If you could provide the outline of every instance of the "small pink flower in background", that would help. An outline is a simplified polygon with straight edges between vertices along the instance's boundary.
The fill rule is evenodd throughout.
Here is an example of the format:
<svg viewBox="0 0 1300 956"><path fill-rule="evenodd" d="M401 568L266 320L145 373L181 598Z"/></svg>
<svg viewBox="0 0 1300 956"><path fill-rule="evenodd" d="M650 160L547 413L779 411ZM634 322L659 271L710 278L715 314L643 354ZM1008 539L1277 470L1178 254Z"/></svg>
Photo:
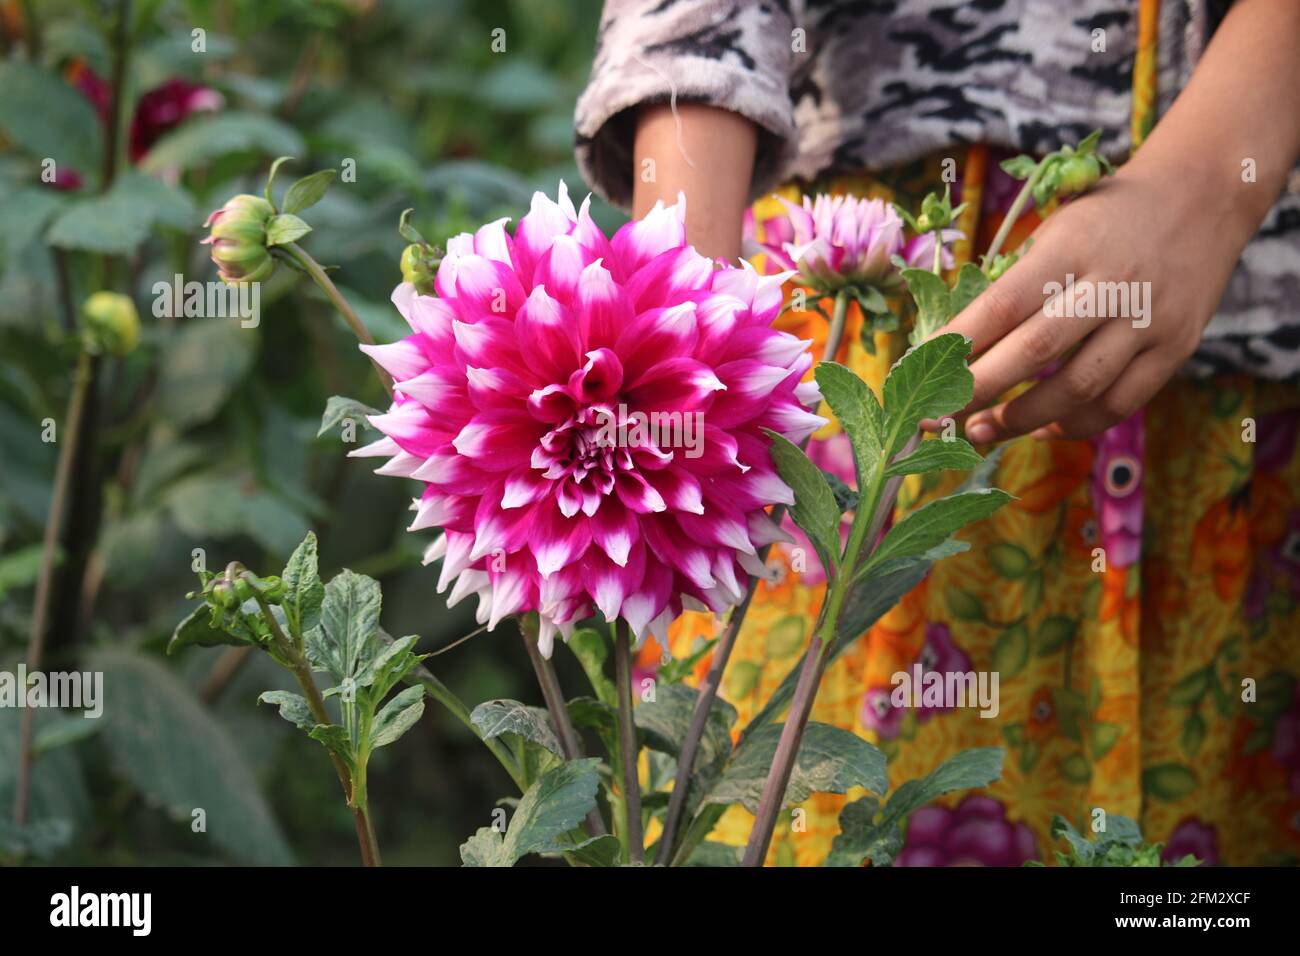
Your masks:
<svg viewBox="0 0 1300 956"><path fill-rule="evenodd" d="M860 716L863 726L875 732L883 739L891 739L897 736L900 730L904 712L903 708L894 707L890 698L894 688L887 686L868 689L864 695Z"/></svg>
<svg viewBox="0 0 1300 956"><path fill-rule="evenodd" d="M1208 825L1195 818L1189 817L1180 822L1172 832L1162 852L1162 860L1167 863L1177 862L1190 853L1196 857L1203 866L1216 866L1219 862L1219 855L1217 847L1217 829L1212 825Z"/></svg>
<svg viewBox="0 0 1300 956"><path fill-rule="evenodd" d="M892 258L899 255L910 266L929 268L933 265L934 239L932 232L909 240L904 238L905 223L892 206L882 200L822 194L812 197L804 196L800 206L780 198L788 213L762 221L762 240L751 245L751 253L766 253L770 271L797 270L800 282L822 292L834 292L845 286L874 287L888 293L901 288L901 278ZM946 244L961 237L959 230L947 229L942 235ZM952 256L945 249L943 267L952 267Z"/></svg>
<svg viewBox="0 0 1300 956"><path fill-rule="evenodd" d="M130 162L139 163L158 140L196 112L221 110L224 106L224 98L218 91L180 78L171 78L161 85L143 93L138 100L132 118L128 144ZM102 122L108 122L113 86L80 60L73 60L64 71L65 78L91 105ZM80 172L60 164L56 169L56 180L48 185L62 191L78 190L85 182Z"/></svg>
<svg viewBox="0 0 1300 956"><path fill-rule="evenodd" d="M450 239L435 280L436 296L422 296L404 282L392 298L415 332L397 343L364 349L394 377L397 395L389 411L371 421L387 437L352 454L390 458L378 472L424 482L411 531L439 527L444 532L428 550L425 562L442 559L439 592L451 587L449 605L476 593L480 620L493 627L506 615L538 611L543 654L596 609L609 621L622 617L639 640L651 633L665 646L667 625L688 606L723 612L744 598L746 573L762 574L757 549L785 537L763 509L794 499L771 463L764 427L800 442L826 421L805 409L821 400L814 383L799 383L813 362L805 341L771 327L782 305L782 275L762 277L750 267L720 269L685 243L684 202L656 209L607 238L591 219L586 202L576 210L562 183L557 203L539 193L511 237L502 220ZM697 442L665 441L663 431L629 428L611 447L608 423L639 414L651 423L673 421L698 429Z"/></svg>
<svg viewBox="0 0 1300 956"><path fill-rule="evenodd" d="M1100 538L1109 564L1119 568L1128 568L1138 560L1141 548L1143 501L1144 417L1140 410L1127 420L1091 439L1096 449L1093 471L1092 488L1093 504L1099 519Z"/></svg>
<svg viewBox="0 0 1300 956"><path fill-rule="evenodd" d="M945 675L952 673L969 673L972 669L972 660L956 643L947 624L930 622L926 625L925 640L918 659L923 673L934 672ZM927 706L923 705L918 708L918 720L924 721L935 715L951 711L956 706Z"/></svg>
<svg viewBox="0 0 1300 956"><path fill-rule="evenodd" d="M894 862L894 866L909 867L970 866L1015 867L1038 858L1037 841L1027 824L1007 821L1005 807L998 801L987 796L969 795L954 808L932 805L920 808L911 815L903 848Z"/></svg>
<svg viewBox="0 0 1300 956"><path fill-rule="evenodd" d="M172 78L160 86L146 92L138 100L130 129L129 152L132 163L138 163L162 136L180 124L184 119L197 112L220 110L224 105L224 98L216 90L178 78Z"/></svg>

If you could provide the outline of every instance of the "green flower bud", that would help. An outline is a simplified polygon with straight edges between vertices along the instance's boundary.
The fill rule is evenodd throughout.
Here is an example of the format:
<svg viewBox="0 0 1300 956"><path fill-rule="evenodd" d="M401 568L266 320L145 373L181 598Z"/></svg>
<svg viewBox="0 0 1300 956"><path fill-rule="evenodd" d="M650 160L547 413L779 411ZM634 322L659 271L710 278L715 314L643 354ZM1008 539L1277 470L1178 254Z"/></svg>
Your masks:
<svg viewBox="0 0 1300 956"><path fill-rule="evenodd" d="M236 607L238 603L235 592L227 580L219 579L212 584L209 595L213 603L222 608L229 609Z"/></svg>
<svg viewBox="0 0 1300 956"><path fill-rule="evenodd" d="M1092 153L1081 154L1077 153L1064 158L1059 165L1056 193L1059 196L1075 195L1084 192L1099 180L1102 173L1101 165L1096 154Z"/></svg>
<svg viewBox="0 0 1300 956"><path fill-rule="evenodd" d="M241 193L210 215L205 225L210 227L210 235L202 243L212 245L212 259L217 265L220 278L228 284L263 281L273 274L276 264L267 247L267 223L275 214L274 207L263 198Z"/></svg>
<svg viewBox="0 0 1300 956"><path fill-rule="evenodd" d="M283 599L285 592L284 584L278 576L268 576L260 579L257 583L257 588L269 604L279 604Z"/></svg>
<svg viewBox="0 0 1300 956"><path fill-rule="evenodd" d="M88 297L82 308L86 348L93 354L126 355L135 349L139 339L139 320L137 311L131 298L123 294L100 290Z"/></svg>
<svg viewBox="0 0 1300 956"><path fill-rule="evenodd" d="M255 593L254 587L248 578L241 576L234 580L234 593L241 605L254 597Z"/></svg>
<svg viewBox="0 0 1300 956"><path fill-rule="evenodd" d="M400 262L400 267L403 280L414 285L418 293L424 295L431 294L434 289L434 280L441 257L433 247L420 243L412 243L403 250Z"/></svg>
<svg viewBox="0 0 1300 956"><path fill-rule="evenodd" d="M995 281L999 278L1018 260L1019 256L1017 253L997 254L991 263L987 274L990 281Z"/></svg>
<svg viewBox="0 0 1300 956"><path fill-rule="evenodd" d="M917 232L923 234L931 231L934 227L929 216L923 212L916 220Z"/></svg>

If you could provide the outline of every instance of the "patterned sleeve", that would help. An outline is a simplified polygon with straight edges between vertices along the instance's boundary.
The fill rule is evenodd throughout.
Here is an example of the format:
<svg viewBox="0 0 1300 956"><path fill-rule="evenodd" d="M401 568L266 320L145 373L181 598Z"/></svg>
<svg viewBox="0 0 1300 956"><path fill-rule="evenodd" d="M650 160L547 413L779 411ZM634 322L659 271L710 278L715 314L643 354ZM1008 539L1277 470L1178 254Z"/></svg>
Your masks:
<svg viewBox="0 0 1300 956"><path fill-rule="evenodd" d="M739 113L760 127L758 155L753 176L753 191L756 196L776 186L788 167L795 148L795 132L789 88L793 24L786 0L605 0L590 80L576 107L576 153L580 170L595 190L617 205L628 208L632 200L634 106L669 101L674 92L678 101L705 103Z"/></svg>

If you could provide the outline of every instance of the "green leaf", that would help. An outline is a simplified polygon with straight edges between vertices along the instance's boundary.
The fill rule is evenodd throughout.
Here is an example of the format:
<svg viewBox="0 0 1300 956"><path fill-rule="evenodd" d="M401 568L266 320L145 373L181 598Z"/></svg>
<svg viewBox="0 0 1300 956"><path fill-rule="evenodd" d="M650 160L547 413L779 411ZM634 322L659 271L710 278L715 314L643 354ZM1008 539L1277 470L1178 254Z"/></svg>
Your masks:
<svg viewBox="0 0 1300 956"><path fill-rule="evenodd" d="M658 687L655 701L640 704L634 711L636 727L645 734L647 748L677 757L699 697L698 690L682 685L667 685ZM732 752L730 730L738 717L734 706L716 697L710 709L703 736L700 740L694 763L695 786L704 789Z"/></svg>
<svg viewBox="0 0 1300 956"><path fill-rule="evenodd" d="M913 453L902 459L892 462L886 469L886 478L943 470L968 470L984 460L966 440L955 437L951 439L934 439L922 441Z"/></svg>
<svg viewBox="0 0 1300 956"><path fill-rule="evenodd" d="M929 270L917 268L907 268L901 274L917 306L917 319L911 338L913 344L921 343L950 320L953 314L948 287L940 276Z"/></svg>
<svg viewBox="0 0 1300 956"><path fill-rule="evenodd" d="M811 722L806 726L782 804L784 807L803 802L814 792L844 793L857 785L876 793L883 793L888 786L885 755L872 744L850 732L827 724ZM752 813L756 813L763 788L772 766L783 725L766 725L752 732L745 740L702 801L704 805L726 805L739 803Z"/></svg>
<svg viewBox="0 0 1300 956"><path fill-rule="evenodd" d="M0 63L0 129L9 141L37 159L51 158L61 170L76 171L89 179L97 178L102 155L101 134L102 125L89 102L57 74L10 57Z"/></svg>
<svg viewBox="0 0 1300 956"><path fill-rule="evenodd" d="M29 784L29 825L60 823L64 827L70 823L75 831L89 820L92 806L76 751L70 747L40 747L39 743L55 721L97 726L105 723L109 713L106 709L101 719L88 719L80 715L64 717L56 711L43 710L35 714L36 747ZM0 805L11 812L0 815L10 819L14 802L23 710L15 707L0 707ZM105 681L105 694L109 690Z"/></svg>
<svg viewBox="0 0 1300 956"><path fill-rule="evenodd" d="M983 489L958 493L931 501L906 517L892 527L865 564L864 571L869 573L926 555L932 550L944 545L950 535L971 522L985 518L1012 497L999 489Z"/></svg>
<svg viewBox="0 0 1300 956"><path fill-rule="evenodd" d="M162 358L157 407L159 417L180 430L208 421L217 414L251 367L258 341L255 330L241 328L239 321L214 317L184 321L178 330L170 335Z"/></svg>
<svg viewBox="0 0 1300 956"><path fill-rule="evenodd" d="M268 115L235 110L231 110L192 118L155 144L139 166L147 173L157 173L174 167L185 171L221 156L239 152L255 152L271 156L300 155L306 151L302 138L294 128Z"/></svg>
<svg viewBox="0 0 1300 956"><path fill-rule="evenodd" d="M791 517L805 533L820 555L823 566L828 569L838 568L840 555L840 512L831 490L822 473L799 447L778 433L765 429L772 441L770 453L781 477L794 493L795 503L790 510Z"/></svg>
<svg viewBox="0 0 1300 956"><path fill-rule="evenodd" d="M38 240L47 222L68 202L65 196L47 187L26 187L16 189L6 195L4 202L0 204L0 262L7 262L16 258Z"/></svg>
<svg viewBox="0 0 1300 956"><path fill-rule="evenodd" d="M1189 706L1195 704L1208 691L1213 680L1213 674L1211 668L1202 668L1185 676L1178 681L1169 693L1168 702L1170 706Z"/></svg>
<svg viewBox="0 0 1300 956"><path fill-rule="evenodd" d="M88 669L104 672L106 726L103 735L118 772L139 791L164 806L173 818L188 825L196 808L206 812L207 838L242 862L257 865L288 865L293 861L291 853L240 747L229 731L196 702L193 690L157 661L130 650L114 648L91 652Z"/></svg>
<svg viewBox="0 0 1300 956"><path fill-rule="evenodd" d="M315 628L319 622L324 589L318 570L317 540L314 532L309 532L292 554L281 575L281 579L284 586L284 596L281 603L293 635L305 634Z"/></svg>
<svg viewBox="0 0 1300 956"><path fill-rule="evenodd" d="M867 797L846 805L840 816L840 834L836 836L825 866L858 866L867 858L876 866L889 865L902 845L901 825L914 811L948 793L958 790L985 787L1000 778L1005 752L1002 748L974 748L957 752L925 777L904 782L888 800L878 821L879 805L875 798Z"/></svg>
<svg viewBox="0 0 1300 956"><path fill-rule="evenodd" d="M396 695L377 712L371 727L370 746L372 750L390 744L398 739L417 722L424 711L424 689L419 686L410 687Z"/></svg>
<svg viewBox="0 0 1300 956"><path fill-rule="evenodd" d="M579 825L596 803L595 796L599 785L598 758L569 761L550 770L531 786L523 796L511 819L504 838L490 827L482 828L461 847L462 862L467 866L509 867L526 854L566 851L571 846L559 842L562 836Z"/></svg>
<svg viewBox="0 0 1300 956"><path fill-rule="evenodd" d="M884 414L875 395L862 379L845 366L832 362L821 362L816 368L815 375L818 386L850 440L854 453L859 488L865 488L876 473L883 455L885 443Z"/></svg>
<svg viewBox="0 0 1300 956"><path fill-rule="evenodd" d="M300 179L292 184L286 194L282 211L289 214L295 214L314 205L324 197L337 173L335 169L324 169Z"/></svg>
<svg viewBox="0 0 1300 956"><path fill-rule="evenodd" d="M267 175L267 179L264 188L263 195L266 201L274 210L275 204L273 192L274 184L280 167L286 163L293 161L294 157L286 155L277 157L271 164Z"/></svg>
<svg viewBox="0 0 1300 956"><path fill-rule="evenodd" d="M297 216L287 213L273 216L269 221L267 227L267 246L285 245L295 242L311 231L311 227Z"/></svg>
<svg viewBox="0 0 1300 956"><path fill-rule="evenodd" d="M971 347L969 340L957 333L944 333L910 349L893 365L885 381L884 398L888 440L887 454L894 457L908 443L922 419L937 419L961 410L970 402L973 394L973 377L965 363Z"/></svg>
<svg viewBox="0 0 1300 956"><path fill-rule="evenodd" d="M367 430L372 428L366 417L380 414L379 410L370 407L354 399L336 395L329 398L317 433L317 438L349 419Z"/></svg>
<svg viewBox="0 0 1300 956"><path fill-rule="evenodd" d="M302 730L309 733L317 726L317 722L313 716L306 700L301 694L285 691L265 691L258 698L259 703L265 703L277 706L281 717Z"/></svg>
<svg viewBox="0 0 1300 956"><path fill-rule="evenodd" d="M1035 637L1035 649L1038 656L1047 656L1055 652L1073 637L1077 629L1077 623L1073 618L1057 615L1046 617L1039 625Z"/></svg>
<svg viewBox="0 0 1300 956"><path fill-rule="evenodd" d="M338 757L352 773L356 772L356 755L350 735L342 726L334 724L316 724L307 732L311 738L318 741L331 753Z"/></svg>
<svg viewBox="0 0 1300 956"><path fill-rule="evenodd" d="M1164 763L1147 768L1143 773L1143 790L1158 799L1172 802L1182 799L1195 790L1197 783L1196 776L1188 766L1175 763Z"/></svg>
<svg viewBox="0 0 1300 956"><path fill-rule="evenodd" d="M999 542L989 546L986 550L986 554L993 568L1000 576L1011 579L1021 579L1033 570L1033 562L1031 556L1022 548L1015 544L1007 542Z"/></svg>
<svg viewBox="0 0 1300 956"><path fill-rule="evenodd" d="M204 602L189 613L175 628L167 646L167 654L172 654L185 647L192 646L210 647L219 646L245 646L248 642L218 629L211 624L212 608Z"/></svg>
<svg viewBox="0 0 1300 956"><path fill-rule="evenodd" d="M577 628L566 644L569 649L579 661L598 699L609 707L616 708L618 703L617 689L604 670L609 650L605 637L600 631L593 628Z"/></svg>
<svg viewBox="0 0 1300 956"><path fill-rule="evenodd" d="M336 683L342 683L346 678L355 677L378 645L379 619L382 599L378 581L345 569L326 584L319 625L306 635L307 656L314 668L326 671Z"/></svg>
<svg viewBox="0 0 1300 956"><path fill-rule="evenodd" d="M481 732L485 740L506 734L512 734L536 744L556 755L563 756L563 752L547 711L543 708L532 707L513 700L495 700L482 703L475 707L470 716L471 721Z"/></svg>
<svg viewBox="0 0 1300 956"><path fill-rule="evenodd" d="M1007 628L999 635L994 644L992 656L992 669L1004 678L1015 677L1024 667L1029 657L1029 637L1027 628L1022 624L1016 624Z"/></svg>
<svg viewBox="0 0 1300 956"><path fill-rule="evenodd" d="M1026 180L1032 175L1038 164L1036 160L1027 155L1022 154L1002 161L1000 165L1005 172L1014 179L1021 180Z"/></svg>
<svg viewBox="0 0 1300 956"><path fill-rule="evenodd" d="M973 263L967 262L962 265L950 296L950 309L953 317L958 315L990 285L990 281L983 271Z"/></svg>
<svg viewBox="0 0 1300 956"><path fill-rule="evenodd" d="M74 199L53 221L46 234L46 240L55 247L119 255L131 254L158 227L184 229L196 224L197 212L187 193L136 171L130 170L121 174L106 194Z"/></svg>

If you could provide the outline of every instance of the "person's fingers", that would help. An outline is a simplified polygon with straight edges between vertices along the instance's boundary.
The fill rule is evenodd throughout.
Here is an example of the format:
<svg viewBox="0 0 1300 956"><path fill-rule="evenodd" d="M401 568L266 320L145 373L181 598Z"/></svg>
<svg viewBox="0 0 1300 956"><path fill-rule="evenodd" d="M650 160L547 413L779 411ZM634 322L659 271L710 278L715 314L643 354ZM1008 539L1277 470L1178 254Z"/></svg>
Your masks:
<svg viewBox="0 0 1300 956"><path fill-rule="evenodd" d="M965 430L969 440L981 443L1004 440L1031 432L1068 416L1099 397L1112 385L1140 351L1141 343L1124 323L1113 322L1100 328L1086 339L1080 349L1049 377L1010 401L970 415Z"/></svg>
<svg viewBox="0 0 1300 956"><path fill-rule="evenodd" d="M1039 311L1012 330L970 365L975 380L972 398L966 409L971 412L989 405L1010 388L1031 378L1061 357L1073 346L1107 320L1103 318L1083 318L1054 315Z"/></svg>
<svg viewBox="0 0 1300 956"><path fill-rule="evenodd" d="M1110 387L1097 399L1073 413L1032 433L1034 438L1079 439L1091 437L1127 419L1148 402L1172 375L1178 364L1161 350L1150 349L1141 352Z"/></svg>
<svg viewBox="0 0 1300 956"><path fill-rule="evenodd" d="M1043 307L1045 285L1066 275L1069 270L1064 250L1057 252L1057 243L1039 242L1002 276L990 285L957 316L935 333L959 332L972 340L972 355L978 355L996 343L1025 320Z"/></svg>

